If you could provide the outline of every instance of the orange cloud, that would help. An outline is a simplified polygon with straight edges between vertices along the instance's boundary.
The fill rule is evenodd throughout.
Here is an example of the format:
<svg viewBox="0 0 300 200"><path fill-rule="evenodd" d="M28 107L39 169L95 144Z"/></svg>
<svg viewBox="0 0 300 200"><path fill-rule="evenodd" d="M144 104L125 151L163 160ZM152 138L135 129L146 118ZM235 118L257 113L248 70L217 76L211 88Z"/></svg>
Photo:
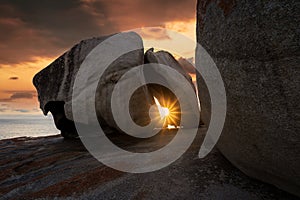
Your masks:
<svg viewBox="0 0 300 200"><path fill-rule="evenodd" d="M36 1L32 0L20 1L2 0L0 4L0 74L0 99L7 100L7 105L0 108L3 111L8 112L16 109L20 111L23 109L36 111L38 107L37 97L34 94L32 98L15 98L12 102L11 97L15 94L4 91L35 91L32 81L32 77L39 71L79 41L90 37L113 33L141 27L149 27L158 26L180 32L191 37L195 37L195 16L196 0L154 0L150 1L144 0L132 0L128 1L120 0L72 0L56 1L50 0ZM145 43L154 46L165 41L166 47L173 38L165 29L154 28L140 34L144 37L148 39L149 43ZM182 53L181 57L193 57L193 47L189 48L186 44L181 44ZM174 49L179 47L169 46Z"/></svg>
<svg viewBox="0 0 300 200"><path fill-rule="evenodd" d="M32 59L35 61L27 62L23 62L18 64L8 65L1 65L0 72L0 102L5 102L5 104L1 104L0 109L0 113L19 113L26 110L30 113L40 112L38 108L39 106L35 89L32 83L32 79L35 74L42 69L52 62L55 58L35 57ZM10 81L14 80L13 85Z"/></svg>
<svg viewBox="0 0 300 200"><path fill-rule="evenodd" d="M196 0L154 0L150 1L144 0L129 0L131 1L117 0L110 1L102 0L73 0L55 1L51 0L37 1L32 0L20 1L2 0L0 5L1 9L0 18L0 29L5 31L0 31L0 64L14 64L22 62L34 61L33 57L54 57L60 55L74 44L83 39L95 36L129 30L140 27L159 26L172 29L180 27L174 27L174 21L186 22L195 19L195 14ZM180 26L186 25L183 22Z"/></svg>

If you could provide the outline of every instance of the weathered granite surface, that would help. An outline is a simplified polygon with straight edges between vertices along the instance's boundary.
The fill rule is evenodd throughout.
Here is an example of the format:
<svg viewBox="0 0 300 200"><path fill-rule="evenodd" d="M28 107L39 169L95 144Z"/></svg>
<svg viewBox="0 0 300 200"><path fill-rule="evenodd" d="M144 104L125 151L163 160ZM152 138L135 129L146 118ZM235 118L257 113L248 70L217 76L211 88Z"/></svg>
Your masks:
<svg viewBox="0 0 300 200"><path fill-rule="evenodd" d="M226 1L204 0L199 0L197 11L197 40L205 48L215 61L224 81L227 97L227 113L225 125L218 146L221 152L237 167L250 176L275 185L280 188L300 196L300 117L299 106L300 76L299 72L300 54L300 1L290 0L281 1L277 0L270 1L256 0L230 0ZM205 86L198 76L201 106L204 111L201 115L204 123L208 124L210 117L210 101Z"/></svg>
<svg viewBox="0 0 300 200"><path fill-rule="evenodd" d="M154 52L153 48L145 51L145 63L156 63L168 66L172 69L176 70L180 74L189 82L188 86L192 88L196 94L196 90L191 77L184 69L182 65L173 57L173 55L166 51L160 51ZM163 103L167 101L171 104L177 102L173 107L177 109L172 111L175 112L180 113L180 104L176 96L168 89L161 87L161 85L149 85L148 87L149 93L161 99L158 100ZM174 77L170 74L165 72L157 73L159 72L151 74L158 79L162 80L165 86L171 88L171 84L178 83L178 87L183 91L185 91L185 89L176 77ZM193 116L199 115L199 110L195 109L194 107L190 107L190 109L185 111L186 114L189 113L192 119L197 119ZM178 113L178 119L168 120L170 121L165 124L180 125L180 117ZM186 127L195 128L190 125L186 124ZM168 105L161 105L164 107L168 107ZM146 74L147 72L145 69L144 73ZM180 102L183 103L185 102Z"/></svg>
<svg viewBox="0 0 300 200"><path fill-rule="evenodd" d="M190 83L192 88L195 90L194 83L193 85L192 79L189 74L185 71L181 65L173 56L173 55L166 51L162 51L154 52L153 49L150 49L146 51L145 56L145 62L148 63L157 63L169 66L174 69L176 70L186 78ZM166 79L168 78L166 75Z"/></svg>
<svg viewBox="0 0 300 200"><path fill-rule="evenodd" d="M50 111L53 115L56 127L60 130L62 135L67 138L77 137L77 134L73 120L72 105L72 99L73 87L76 76L81 65L86 57L91 51L92 49L112 35L109 35L81 41L61 56L48 66L35 75L33 79L33 83L37 90L41 110L46 114ZM97 100L96 108L99 118L109 126L116 126L111 113L108 108L110 108L110 94L115 84L124 73L135 66L143 64L144 56L143 44L140 36L133 32L128 33L123 33L122 37L126 40L130 41L140 48L123 55L115 60L104 73L99 82L98 88L96 95ZM88 80L94 77L86 77ZM140 110L134 110L134 112L140 112Z"/></svg>
<svg viewBox="0 0 300 200"><path fill-rule="evenodd" d="M247 200L260 199L268 200L275 199L298 199L274 187L249 178L234 167L216 150L203 159L198 158L198 152L205 130L201 128L193 144L183 156L171 165L158 171L144 174L132 174L120 172L107 167L100 163L89 154L81 144L79 140L65 140L59 136L55 136L36 138L19 138L0 141L0 199L72 199L188 199L221 200L243 199ZM175 134L171 132L146 143L122 140L121 142L133 151L143 148L149 149L165 143Z"/></svg>
<svg viewBox="0 0 300 200"><path fill-rule="evenodd" d="M77 137L77 133L75 128L72 110L72 97L74 82L79 69L84 60L94 47L113 35L84 40L77 44L44 69L35 75L33 82L38 92L38 97L42 111L46 114L50 111L53 115L56 127L60 130L62 135L66 138L70 138ZM147 63L161 63L170 66L181 73L191 84L194 87L190 76L182 68L173 56L167 52L159 52L155 53L150 49L144 56L144 51L142 39L139 35L133 32L122 33L122 38L128 43L134 45L138 49L124 54L113 61L104 72L101 78L94 74L93 77L87 77L88 80L99 80L97 90L95 97L95 106L98 119L103 127L113 128L120 131L114 119L111 109L111 96L116 84L125 73L134 67ZM157 99L162 99L164 94L176 102L174 94L159 85L153 86L143 86L138 90L134 94L130 100L130 114L134 122L139 125L144 126L150 122L149 111L150 106L154 104L154 93ZM118 97L119 106L126 103L121 92ZM166 82L173 81L177 79L167 74L163 78ZM131 78L128 78L119 84L127 85ZM122 45L126 47L127 43L125 44L120 43L116 44L112 43L111 45ZM80 91L85 92L84 86ZM149 56L152 51L153 57ZM94 66L98 68L103 66ZM146 78L140 77L141 80Z"/></svg>

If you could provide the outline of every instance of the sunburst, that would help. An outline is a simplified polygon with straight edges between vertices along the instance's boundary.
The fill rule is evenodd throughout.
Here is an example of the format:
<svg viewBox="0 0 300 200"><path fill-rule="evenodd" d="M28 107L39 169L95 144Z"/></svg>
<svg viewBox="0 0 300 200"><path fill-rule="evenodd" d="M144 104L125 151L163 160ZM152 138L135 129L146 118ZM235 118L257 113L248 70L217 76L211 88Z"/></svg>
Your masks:
<svg viewBox="0 0 300 200"><path fill-rule="evenodd" d="M156 97L152 97L154 98L154 101L158 109L161 120L164 120L164 126L171 127L177 127L180 120L180 109L178 105L178 101L173 101L169 98L163 97L161 100L161 105L160 102Z"/></svg>

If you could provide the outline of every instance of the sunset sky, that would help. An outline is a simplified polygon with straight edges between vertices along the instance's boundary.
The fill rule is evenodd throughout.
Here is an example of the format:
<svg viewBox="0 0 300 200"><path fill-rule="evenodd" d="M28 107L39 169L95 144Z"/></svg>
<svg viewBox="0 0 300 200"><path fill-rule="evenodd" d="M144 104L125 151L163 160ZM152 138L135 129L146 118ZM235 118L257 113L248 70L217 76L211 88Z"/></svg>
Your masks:
<svg viewBox="0 0 300 200"><path fill-rule="evenodd" d="M84 39L143 27L153 27L158 26L182 33L195 40L195 16L196 0L130 0L126 1L122 0L44 0L40 1L28 0L1 0L0 5L0 105L0 114L40 113L37 97L32 81L34 75L75 44ZM152 38L147 38L154 43L166 41L174 39L164 31L156 31L155 34L150 34ZM185 58L189 58L193 57L193 52L182 52ZM183 46L173 48L184 49Z"/></svg>

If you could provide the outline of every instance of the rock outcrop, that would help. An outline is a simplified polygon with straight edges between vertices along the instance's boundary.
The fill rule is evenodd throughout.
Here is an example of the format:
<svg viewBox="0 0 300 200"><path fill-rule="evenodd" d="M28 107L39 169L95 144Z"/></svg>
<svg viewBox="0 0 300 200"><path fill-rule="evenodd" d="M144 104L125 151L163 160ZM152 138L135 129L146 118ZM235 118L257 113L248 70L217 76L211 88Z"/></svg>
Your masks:
<svg viewBox="0 0 300 200"><path fill-rule="evenodd" d="M300 46L299 21L300 3L294 0L288 1L236 0L223 1L199 0L197 11L197 40L208 52L214 60L222 76L225 85L227 96L227 114L224 128L220 139L218 143L218 147L225 157L246 174L250 176L275 185L280 188L300 196L300 162L299 93L300 89L299 78ZM199 84L200 98L204 123L209 123L210 115L210 101L206 92L205 85ZM200 76L197 83L202 83Z"/></svg>
<svg viewBox="0 0 300 200"><path fill-rule="evenodd" d="M145 63L156 63L168 66L180 73L189 83L191 88L196 92L195 86L194 85L190 76L183 68L175 58L169 52L163 51L154 52L153 49L149 49L145 54ZM149 85L147 88L152 95L158 97L162 97L166 99L170 102L176 102L173 107L173 108L177 109L172 111L179 114L180 112L180 105L175 95L168 89L164 87L161 87L161 85ZM177 82L176 78L169 75L170 74L162 73L157 73L153 75L157 78L159 77L163 81L165 86L169 86L169 88L173 81ZM176 125L180 125L180 116L177 117L179 118L174 119L168 123ZM199 111L191 109L188 112L192 115L196 115ZM164 102L163 98L160 102ZM160 75L162 74L166 74L164 76ZM166 106L167 108L166 104L161 106ZM191 125L187 125L185 126L189 126Z"/></svg>
<svg viewBox="0 0 300 200"><path fill-rule="evenodd" d="M77 44L68 51L58 58L52 63L48 66L35 75L33 79L33 83L37 90L38 94L38 99L40 103L40 107L45 115L50 111L52 113L56 127L60 130L62 135L67 138L71 138L77 136L76 128L72 119L72 114L68 111L65 110L65 104L71 101L72 97L72 87L74 83L74 78L75 78L80 66L90 51L100 43L106 39L111 36L103 36L105 37L91 38L93 39L84 40Z"/></svg>
<svg viewBox="0 0 300 200"><path fill-rule="evenodd" d="M203 159L195 159L197 155L205 130L201 129L194 143L182 157L169 166L158 171L140 174L125 173L110 168L97 161L84 147L79 140L65 140L59 136L55 136L36 138L17 138L0 141L0 200L13 199L203 199L207 200L230 199L262 199L266 200L285 199L297 199L297 198L267 184L262 183L249 178L240 172L233 166L216 150ZM166 133L161 137L146 143L131 143L130 141L122 140L126 145L132 151L138 150L142 147L147 148L159 147L160 143L167 143L172 137L172 133Z"/></svg>
<svg viewBox="0 0 300 200"><path fill-rule="evenodd" d="M71 104L74 81L79 70L84 60L93 48L111 36L105 36L87 40L83 40L57 59L44 69L35 75L33 82L37 90L41 109L46 114L50 111L53 115L56 126L64 137L69 138L76 137L77 135L73 117ZM131 51L115 59L107 68L102 75L99 81L95 97L96 97L96 110L98 119L103 127L112 128L121 132L114 119L111 109L111 97L115 86L123 75L131 69L142 64L153 63L158 63L170 66L181 74L191 83L191 87L194 87L190 76L185 72L177 61L170 53L161 51L155 53L152 48L144 54L143 42L140 36L133 32L128 33L122 33L125 41L130 42L137 46L137 50ZM149 109L154 103L154 96L159 99L163 99L165 94L173 103L177 101L176 96L165 87L158 85L142 85L132 96L130 100L129 109L131 117L135 123L141 126L147 125L151 120L149 116ZM176 77L166 74L162 79L167 83L176 81ZM119 94L118 101L120 105L126 103L122 94ZM127 79L123 79L121 84L125 85L129 82L131 77ZM178 119L175 123L181 123ZM97 76L92 78L96 80ZM141 76L141 79L146 78Z"/></svg>

